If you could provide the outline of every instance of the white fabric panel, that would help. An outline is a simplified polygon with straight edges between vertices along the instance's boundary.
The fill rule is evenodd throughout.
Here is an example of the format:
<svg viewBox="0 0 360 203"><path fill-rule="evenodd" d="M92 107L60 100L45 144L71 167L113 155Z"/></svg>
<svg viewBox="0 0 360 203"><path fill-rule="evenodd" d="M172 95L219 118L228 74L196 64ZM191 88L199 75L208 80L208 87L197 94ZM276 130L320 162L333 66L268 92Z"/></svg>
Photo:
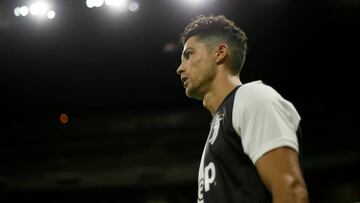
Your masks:
<svg viewBox="0 0 360 203"><path fill-rule="evenodd" d="M296 133L300 120L301 119L294 106L290 102L286 100L270 86L264 84L260 81L257 81L245 84L237 90L234 101L233 114L233 126L238 135L241 137L243 148L245 152L255 164L258 159L267 152L276 148L286 146L292 148L298 152L298 143Z"/></svg>

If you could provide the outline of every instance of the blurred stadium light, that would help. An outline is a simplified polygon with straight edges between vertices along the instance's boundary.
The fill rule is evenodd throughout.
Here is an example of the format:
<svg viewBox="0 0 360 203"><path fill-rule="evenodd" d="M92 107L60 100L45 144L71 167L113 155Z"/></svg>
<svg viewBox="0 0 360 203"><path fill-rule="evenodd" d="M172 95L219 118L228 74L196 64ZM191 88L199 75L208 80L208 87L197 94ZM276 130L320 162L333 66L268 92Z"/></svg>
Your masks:
<svg viewBox="0 0 360 203"><path fill-rule="evenodd" d="M14 10L14 15L18 17L18 16L22 15L20 13L20 8L18 7L17 6Z"/></svg>
<svg viewBox="0 0 360 203"><path fill-rule="evenodd" d="M135 2L131 2L129 5L129 7L128 7L131 12L137 12L139 9L139 3Z"/></svg>
<svg viewBox="0 0 360 203"><path fill-rule="evenodd" d="M30 9L29 9L31 14L34 15L44 16L48 12L49 8L48 4L44 2L37 2L35 3L31 5L30 4Z"/></svg>
<svg viewBox="0 0 360 203"><path fill-rule="evenodd" d="M25 5L18 7L17 6L14 10L14 15L17 17L22 16L26 16L29 14L34 15L32 16L42 17L40 18L47 17L48 19L52 19L54 18L56 14L55 11L50 9L50 5L46 2L42 1L39 1L35 2L29 6Z"/></svg>
<svg viewBox="0 0 360 203"><path fill-rule="evenodd" d="M52 10L47 13L47 17L50 19L53 19L54 18L56 14L55 11Z"/></svg>
<svg viewBox="0 0 360 203"><path fill-rule="evenodd" d="M104 6L106 6L116 11L124 11L128 10L132 12L136 12L138 11L140 6L138 2L130 2L127 0L86 0L86 4L88 8L96 8Z"/></svg>
<svg viewBox="0 0 360 203"><path fill-rule="evenodd" d="M22 16L26 16L29 12L29 8L26 6L22 6L20 9L20 13Z"/></svg>

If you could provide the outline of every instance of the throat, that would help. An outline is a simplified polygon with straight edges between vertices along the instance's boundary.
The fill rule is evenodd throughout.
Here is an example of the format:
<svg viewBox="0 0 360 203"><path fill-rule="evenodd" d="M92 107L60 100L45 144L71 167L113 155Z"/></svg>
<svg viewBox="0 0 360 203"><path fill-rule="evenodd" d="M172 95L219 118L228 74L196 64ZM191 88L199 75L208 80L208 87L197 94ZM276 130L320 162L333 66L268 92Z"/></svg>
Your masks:
<svg viewBox="0 0 360 203"><path fill-rule="evenodd" d="M236 82L238 83L232 83L229 85L219 86L212 91L207 92L204 96L203 99L203 106L214 115L220 106L227 97L237 86L241 85L241 82Z"/></svg>
<svg viewBox="0 0 360 203"><path fill-rule="evenodd" d="M207 110L211 112L211 113L213 116L216 111L219 105L219 102L216 100L218 100L216 95L212 93L208 93L204 95L203 101L203 105Z"/></svg>

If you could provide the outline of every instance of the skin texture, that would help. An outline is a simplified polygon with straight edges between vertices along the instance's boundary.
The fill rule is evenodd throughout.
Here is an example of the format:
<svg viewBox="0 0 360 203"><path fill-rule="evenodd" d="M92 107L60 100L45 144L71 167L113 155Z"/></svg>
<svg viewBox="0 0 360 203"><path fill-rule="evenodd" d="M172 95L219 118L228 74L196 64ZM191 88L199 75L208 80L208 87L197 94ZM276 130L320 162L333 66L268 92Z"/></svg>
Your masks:
<svg viewBox="0 0 360 203"><path fill-rule="evenodd" d="M255 165L260 176L262 180L268 189L272 194L274 203L290 202L299 203L304 203L308 202L308 195L305 183L300 168L297 152L290 148L285 147L282 147L272 150L265 154L257 161Z"/></svg>
<svg viewBox="0 0 360 203"><path fill-rule="evenodd" d="M181 77L184 83L185 90L186 96L200 100L204 99L203 98L205 93L209 90L211 82L214 78L216 74L215 62L213 58L206 52L206 47L203 43L199 43L195 38L191 38L185 45L184 50L182 56L182 61L181 68L178 69L178 73L179 72L186 69L187 70L182 72Z"/></svg>
<svg viewBox="0 0 360 203"><path fill-rule="evenodd" d="M184 85L186 95L191 98L202 100L204 107L214 114L227 95L236 87L241 84L240 77L231 73L230 68L230 62L231 54L229 50L229 45L225 42L220 42L211 50L195 36L191 36L185 43L181 59L181 63L177 70L177 74L179 74ZM287 147L280 147L268 152L258 159L255 165L258 172L267 189L272 193L273 203L309 203L307 190L304 179L301 172L298 155L296 151Z"/></svg>
<svg viewBox="0 0 360 203"><path fill-rule="evenodd" d="M229 47L225 42L221 42L212 50L208 50L205 44L198 40L196 36L193 36L188 39L185 44L181 60L183 60L176 72L180 75L184 85L186 95L191 98L203 100L203 104L211 113L215 112L220 104L226 96L228 94L237 86L241 84L239 77L230 73L229 64L228 59L230 55L229 51Z"/></svg>

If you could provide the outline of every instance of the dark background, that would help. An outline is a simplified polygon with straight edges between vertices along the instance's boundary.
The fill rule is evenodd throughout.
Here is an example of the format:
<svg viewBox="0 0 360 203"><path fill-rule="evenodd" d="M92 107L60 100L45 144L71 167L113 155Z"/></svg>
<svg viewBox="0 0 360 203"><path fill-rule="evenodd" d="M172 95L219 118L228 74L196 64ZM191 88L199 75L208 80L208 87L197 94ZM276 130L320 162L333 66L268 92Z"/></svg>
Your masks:
<svg viewBox="0 0 360 203"><path fill-rule="evenodd" d="M307 1L263 0L224 0L208 1L202 6L194 7L180 0L139 0L140 8L138 12L127 12L115 15L104 7L91 9L86 7L85 1L76 0L50 1L56 13L55 19L39 21L30 17L17 17L12 13L16 6L29 5L32 1L8 0L0 2L0 196L0 202L34 201L39 202L135 202L162 203L195 202L197 195L197 169L212 116L202 106L201 102L186 98L181 82L175 72L180 60L181 47L177 46L179 34L190 19L200 14L223 14L237 23L248 34L250 50L241 77L243 83L259 79L272 86L295 105L301 115L304 138L304 153L305 175L312 202L326 202L335 203L360 201L360 167L358 78L356 73L359 68L359 29L360 1L354 0ZM67 114L70 121L63 125L59 119L60 114Z"/></svg>

